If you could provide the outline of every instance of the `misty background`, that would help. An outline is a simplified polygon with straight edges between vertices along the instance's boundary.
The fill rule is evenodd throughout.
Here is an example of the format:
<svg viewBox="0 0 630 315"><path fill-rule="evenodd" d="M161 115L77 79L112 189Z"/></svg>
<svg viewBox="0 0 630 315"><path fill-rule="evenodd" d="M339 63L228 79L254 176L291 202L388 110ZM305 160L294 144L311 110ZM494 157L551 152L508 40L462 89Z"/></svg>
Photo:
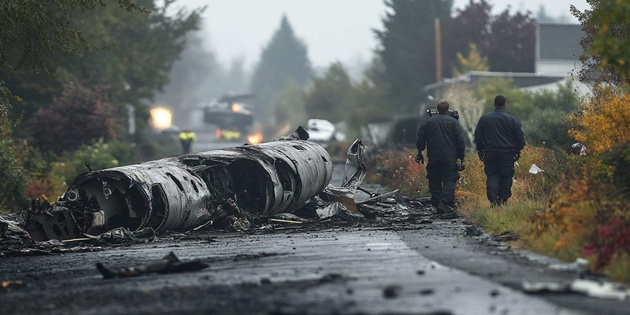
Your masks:
<svg viewBox="0 0 630 315"><path fill-rule="evenodd" d="M200 30L188 34L186 46L180 58L173 66L170 83L155 98L156 104L174 109L174 123L182 127L203 127L198 109L227 93L252 93L255 84L252 80L261 62L262 55L276 33L281 29L282 21L286 21L294 37L303 44L312 76L322 76L332 64L339 64L353 82L360 82L374 59L378 41L375 31L383 29L383 19L387 13L386 0L349 0L341 1L329 0L307 1L276 0L270 1L232 0L180 0L175 2L174 9L192 10L204 8ZM569 7L572 3L579 9L587 8L586 0L538 1L527 1L489 0L494 15L504 11L529 13L540 23L578 24L577 20L570 15ZM273 123L272 119L265 117L272 108L268 106L265 110L254 107L260 122ZM470 0L455 0L452 14L470 4ZM270 102L270 96L258 95L251 103ZM309 79L297 83L296 87L307 88Z"/></svg>

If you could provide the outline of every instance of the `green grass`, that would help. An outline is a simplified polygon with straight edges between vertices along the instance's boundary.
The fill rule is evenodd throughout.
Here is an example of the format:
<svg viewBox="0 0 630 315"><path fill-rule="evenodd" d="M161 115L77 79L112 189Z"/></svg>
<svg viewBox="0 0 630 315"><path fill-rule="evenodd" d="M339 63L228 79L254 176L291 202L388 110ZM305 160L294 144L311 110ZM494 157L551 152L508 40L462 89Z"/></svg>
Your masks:
<svg viewBox="0 0 630 315"><path fill-rule="evenodd" d="M630 283L630 253L624 253L615 255L610 263L604 270L604 274L609 277L618 281L621 281L626 283Z"/></svg>
<svg viewBox="0 0 630 315"><path fill-rule="evenodd" d="M481 226L489 232L493 234L501 234L507 232L512 233L520 238L528 233L530 230L529 218L541 207L536 201L529 200L518 201L510 202L506 205L501 207L482 207L471 213L471 217L472 221Z"/></svg>
<svg viewBox="0 0 630 315"><path fill-rule="evenodd" d="M573 241L575 242L568 242L562 246L558 246L558 242L563 236L563 232L555 230L548 230L537 235L529 235L524 237L521 241L525 246L529 250L566 261L575 261L576 258L581 257L580 252L583 246L582 242Z"/></svg>

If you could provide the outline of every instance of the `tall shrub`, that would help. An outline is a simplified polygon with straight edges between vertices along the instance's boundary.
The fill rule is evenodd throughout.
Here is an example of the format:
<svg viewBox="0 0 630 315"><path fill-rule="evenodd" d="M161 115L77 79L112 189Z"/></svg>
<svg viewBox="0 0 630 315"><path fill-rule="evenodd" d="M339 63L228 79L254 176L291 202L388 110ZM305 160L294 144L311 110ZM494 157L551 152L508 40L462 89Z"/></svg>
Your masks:
<svg viewBox="0 0 630 315"><path fill-rule="evenodd" d="M12 133L13 122L9 118L9 105L8 100L12 97L10 92L3 86L3 82L0 80L0 211L14 211L28 206L28 201L24 196L24 190L29 177L24 165L24 154L28 151L24 142L14 139Z"/></svg>
<svg viewBox="0 0 630 315"><path fill-rule="evenodd" d="M66 86L61 96L57 97L50 106L39 110L31 121L31 135L35 144L45 151L50 151L59 154L65 151L72 151L83 145L88 144L101 138L107 141L115 138L113 106L105 100L104 89L92 90L75 83Z"/></svg>

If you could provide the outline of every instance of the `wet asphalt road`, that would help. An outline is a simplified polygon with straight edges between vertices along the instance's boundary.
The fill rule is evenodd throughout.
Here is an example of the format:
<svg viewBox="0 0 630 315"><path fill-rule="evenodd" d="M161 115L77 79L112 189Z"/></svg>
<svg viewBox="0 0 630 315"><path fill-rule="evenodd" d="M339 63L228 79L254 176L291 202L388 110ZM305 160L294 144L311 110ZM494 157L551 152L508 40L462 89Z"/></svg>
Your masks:
<svg viewBox="0 0 630 315"><path fill-rule="evenodd" d="M23 283L0 290L1 314L279 314L589 314L627 314L628 303L592 300L583 305L585 298L575 295L564 296L558 293L556 300L523 293L509 286L509 279L528 275L548 280L572 277L570 273L546 272L541 265L526 263L520 266L507 254L490 254L491 245L479 245L479 240L449 232L464 229L461 220L437 221L421 229L394 231L389 229L352 227L305 231L277 226L278 230L253 234L206 232L177 235L152 243L131 245L94 252L74 253L27 257L9 257L0 259L0 270L3 280L18 280ZM210 267L200 271L175 274L156 274L130 278L104 279L94 266L99 261L110 267L137 265L161 258L172 250L183 260L198 259L208 261ZM474 265L479 271L463 271L452 267L453 263L439 256L455 257L461 263ZM502 275L505 285L494 282L489 272ZM439 258L443 263L426 257ZM518 276L509 276L510 271Z"/></svg>
<svg viewBox="0 0 630 315"><path fill-rule="evenodd" d="M43 256L0 258L1 279L22 282L0 290L1 314L322 314L627 314L630 304L624 302L597 300L573 294L528 295L517 289L521 281L560 281L574 278L576 273L553 271L489 240L486 236L476 238L464 236L465 220L436 220L429 224L418 225L411 229L367 227L354 227L317 229L278 225L272 230L260 230L254 233L224 233L211 231L172 235L151 243L129 245L90 252L55 254ZM137 265L161 258L172 250L183 260L200 259L208 262L210 267L200 271L175 274L155 274L132 278L104 279L94 266L98 261L112 267Z"/></svg>
<svg viewBox="0 0 630 315"><path fill-rule="evenodd" d="M549 270L544 263L534 262L486 236L472 237L463 235L468 223L461 219L432 219L431 223L379 227L358 225L349 227L305 228L280 223L271 228L243 233L225 233L214 231L193 232L162 237L156 242L120 246L89 252L57 254L41 256L0 258L0 280L19 281L0 290L0 314L628 314L630 303L592 299L575 294L527 295L518 288L522 280L539 281L561 281L575 278L578 273ZM173 274L155 274L132 278L104 279L94 266L98 262L113 267L137 265L161 258L172 251L183 260L200 259L209 263L209 267L201 271Z"/></svg>

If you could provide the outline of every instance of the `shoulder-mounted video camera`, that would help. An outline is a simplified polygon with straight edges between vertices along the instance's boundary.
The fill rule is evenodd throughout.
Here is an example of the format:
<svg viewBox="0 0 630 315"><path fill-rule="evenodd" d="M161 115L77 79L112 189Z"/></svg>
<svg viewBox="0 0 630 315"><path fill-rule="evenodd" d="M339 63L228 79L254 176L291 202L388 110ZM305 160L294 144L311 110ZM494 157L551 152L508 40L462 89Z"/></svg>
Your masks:
<svg viewBox="0 0 630 315"><path fill-rule="evenodd" d="M438 114L437 109L428 109L426 112L428 118L433 117L431 116L436 115ZM458 111L449 110L448 113L448 115L456 119L457 121L459 118L459 116Z"/></svg>

